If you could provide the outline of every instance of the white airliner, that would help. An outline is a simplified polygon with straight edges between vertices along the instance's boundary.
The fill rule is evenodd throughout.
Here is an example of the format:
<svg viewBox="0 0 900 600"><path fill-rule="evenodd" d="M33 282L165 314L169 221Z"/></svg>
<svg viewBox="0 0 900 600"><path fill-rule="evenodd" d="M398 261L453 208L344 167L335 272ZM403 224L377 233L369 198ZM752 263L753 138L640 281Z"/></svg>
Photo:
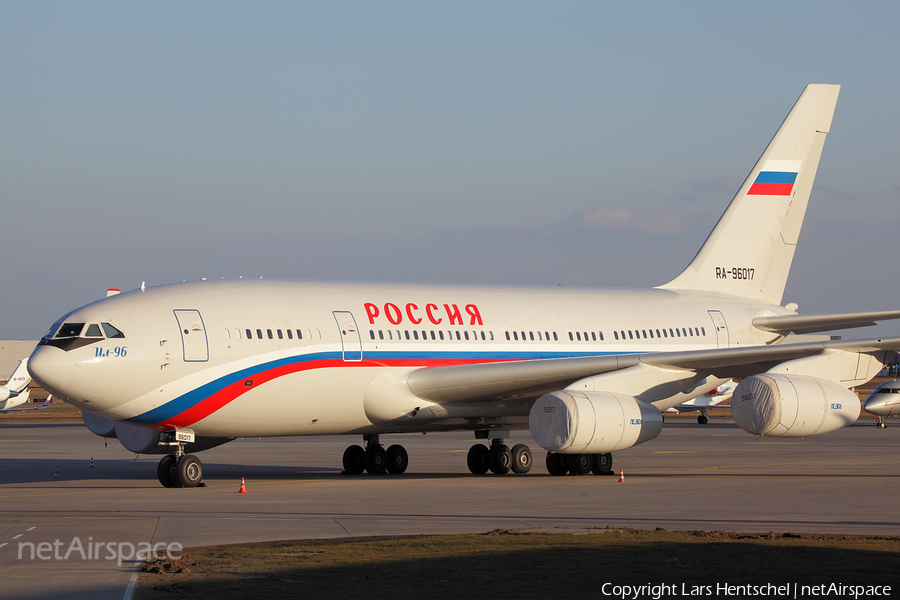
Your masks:
<svg viewBox="0 0 900 600"><path fill-rule="evenodd" d="M199 485L203 466L191 453L243 436L361 435L366 447L351 444L342 457L346 473L403 473L410 459L401 445L382 448L381 433L468 430L489 443L472 445L466 462L473 473L527 472L533 463L530 449L521 443L510 449L502 442L515 429L527 429L547 452L547 468L553 474L610 471L611 453L655 438L662 431L662 412L735 378L742 378L731 403L736 422L753 435L808 436L836 429L857 420L861 402L847 389L871 379L900 347L900 339L781 344L788 334L873 325L876 320L900 318L900 311L800 316L795 304L780 305L821 153L839 92L839 85L808 85L690 265L670 283L647 290L387 283L239 280L199 281L158 286L113 295L69 312L54 324L31 356L29 371L44 388L85 411L87 425L98 435L115 435L132 451L165 454L157 468L161 484L172 487Z"/></svg>

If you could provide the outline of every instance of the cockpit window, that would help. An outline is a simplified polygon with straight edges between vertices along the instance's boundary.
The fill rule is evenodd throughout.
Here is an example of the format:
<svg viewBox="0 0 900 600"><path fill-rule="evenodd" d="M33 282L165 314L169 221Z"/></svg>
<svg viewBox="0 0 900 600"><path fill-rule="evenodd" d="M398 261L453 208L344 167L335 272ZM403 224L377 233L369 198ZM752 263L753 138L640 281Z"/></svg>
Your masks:
<svg viewBox="0 0 900 600"><path fill-rule="evenodd" d="M78 337L84 327L85 323L64 323L55 336L55 339L73 337Z"/></svg>
<svg viewBox="0 0 900 600"><path fill-rule="evenodd" d="M95 324L90 324L87 328L85 335L85 337L103 337L99 325Z"/></svg>
<svg viewBox="0 0 900 600"><path fill-rule="evenodd" d="M123 338L126 336L122 332L113 326L108 323L100 323L107 338Z"/></svg>

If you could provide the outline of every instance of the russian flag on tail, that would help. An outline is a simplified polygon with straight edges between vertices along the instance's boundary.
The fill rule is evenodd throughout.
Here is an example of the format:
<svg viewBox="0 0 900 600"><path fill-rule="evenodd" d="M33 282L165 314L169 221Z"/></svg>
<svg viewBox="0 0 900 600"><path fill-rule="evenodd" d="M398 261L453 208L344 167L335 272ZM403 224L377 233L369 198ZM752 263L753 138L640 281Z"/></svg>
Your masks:
<svg viewBox="0 0 900 600"><path fill-rule="evenodd" d="M787 196L791 195L802 161L788 160L767 160L763 168L758 174L754 182L746 194L750 195Z"/></svg>

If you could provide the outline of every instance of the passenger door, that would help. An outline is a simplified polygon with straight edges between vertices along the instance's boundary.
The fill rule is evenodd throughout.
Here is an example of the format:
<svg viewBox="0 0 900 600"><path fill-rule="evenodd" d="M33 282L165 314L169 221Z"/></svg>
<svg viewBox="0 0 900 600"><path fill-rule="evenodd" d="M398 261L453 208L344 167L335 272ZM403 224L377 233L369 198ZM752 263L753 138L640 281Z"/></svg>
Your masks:
<svg viewBox="0 0 900 600"><path fill-rule="evenodd" d="M175 309L174 313L179 326L183 345L184 362L201 362L208 361L209 356L207 336L202 318L198 310L186 310Z"/></svg>

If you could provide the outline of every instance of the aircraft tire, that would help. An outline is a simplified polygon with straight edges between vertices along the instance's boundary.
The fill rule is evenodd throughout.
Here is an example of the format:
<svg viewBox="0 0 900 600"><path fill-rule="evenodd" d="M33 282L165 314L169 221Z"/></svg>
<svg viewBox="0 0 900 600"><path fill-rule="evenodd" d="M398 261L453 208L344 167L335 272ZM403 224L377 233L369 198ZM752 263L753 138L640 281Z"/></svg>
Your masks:
<svg viewBox="0 0 900 600"><path fill-rule="evenodd" d="M171 488L176 487L177 478L173 471L176 464L176 457L173 455L166 455L159 462L157 470L158 479L163 486L167 488Z"/></svg>
<svg viewBox="0 0 900 600"><path fill-rule="evenodd" d="M409 462L408 453L402 445L392 445L387 449L386 454L387 463L386 464L387 471L392 474L402 474L407 470Z"/></svg>
<svg viewBox="0 0 900 600"><path fill-rule="evenodd" d="M203 470L201 461L196 457L192 455L184 455L178 460L177 467L177 474L178 482L184 487L195 487L199 485L202 479Z"/></svg>
<svg viewBox="0 0 900 600"><path fill-rule="evenodd" d="M488 458L489 451L488 447L482 444L474 444L469 450L467 456L467 465L471 473L477 475L484 475L489 469L487 457Z"/></svg>
<svg viewBox="0 0 900 600"><path fill-rule="evenodd" d="M497 444L491 446L488 456L488 462L491 472L498 475L504 475L508 473L512 464L512 455L508 447L503 444Z"/></svg>
<svg viewBox="0 0 900 600"><path fill-rule="evenodd" d="M532 454L528 446L524 444L517 444L511 449L512 457L512 462L511 467L513 472L519 474L529 473L533 465L533 459Z"/></svg>
<svg viewBox="0 0 900 600"><path fill-rule="evenodd" d="M605 453L601 454L593 454L592 468L591 471L596 475L609 475L612 471L613 458L611 453Z"/></svg>
<svg viewBox="0 0 900 600"><path fill-rule="evenodd" d="M546 466L550 475L555 476L562 476L569 472L567 456L565 455L548 453L546 459Z"/></svg>
<svg viewBox="0 0 900 600"><path fill-rule="evenodd" d="M343 455L342 462L343 468L345 473L353 475L360 475L365 469L365 450L361 447L357 445L350 445L345 451Z"/></svg>
<svg viewBox="0 0 900 600"><path fill-rule="evenodd" d="M591 472L593 464L593 455L587 454L578 454L569 456L570 470L571 474L576 475L584 475Z"/></svg>
<svg viewBox="0 0 900 600"><path fill-rule="evenodd" d="M701 415L697 418L699 424L704 425L708 423L708 418L702 415Z"/></svg>
<svg viewBox="0 0 900 600"><path fill-rule="evenodd" d="M385 450L380 444L372 444L365 450L365 468L366 472L372 475L380 475L386 473L387 462L387 458Z"/></svg>

